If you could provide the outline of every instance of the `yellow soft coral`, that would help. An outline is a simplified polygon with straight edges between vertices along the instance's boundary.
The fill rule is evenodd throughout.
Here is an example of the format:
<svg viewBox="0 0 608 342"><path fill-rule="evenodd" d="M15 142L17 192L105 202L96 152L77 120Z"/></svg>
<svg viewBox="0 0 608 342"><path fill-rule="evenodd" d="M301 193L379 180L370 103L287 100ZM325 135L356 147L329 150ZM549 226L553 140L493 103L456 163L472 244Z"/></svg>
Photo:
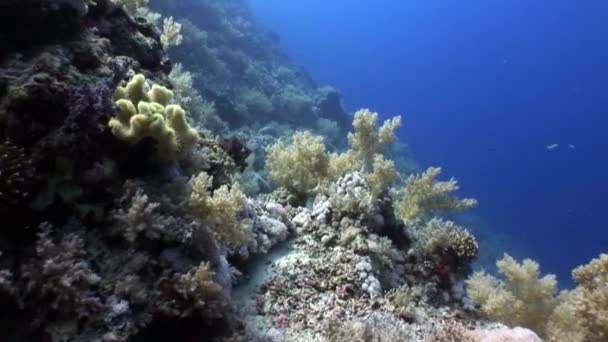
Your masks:
<svg viewBox="0 0 608 342"><path fill-rule="evenodd" d="M190 180L191 191L190 195L189 202L194 214L200 221L210 225L217 240L225 245L245 243L250 237L250 235L243 223L239 220L237 215L244 209L245 197L236 185L230 187L223 185L211 193L211 189L213 178L204 172L202 172Z"/></svg>
<svg viewBox="0 0 608 342"><path fill-rule="evenodd" d="M561 342L565 341L572 342L581 342L590 341L585 338L589 333L583 325L580 318L577 316L575 303L579 300L580 292L578 289L571 291L562 291L558 298L558 304L553 311L549 318L546 328L545 336L547 341L552 342Z"/></svg>
<svg viewBox="0 0 608 342"><path fill-rule="evenodd" d="M313 192L326 178L328 174L329 161L329 157L322 137L314 135L307 131L301 131L295 133L293 137L293 141L289 144L280 141L268 147L267 163L272 179L279 185L297 194L308 194Z"/></svg>
<svg viewBox="0 0 608 342"><path fill-rule="evenodd" d="M469 198L461 199L449 194L459 189L457 181L453 178L445 182L440 182L435 179L441 172L441 168L433 167L429 167L424 173L410 176L407 180L403 192L403 199L399 205L398 213L402 220L407 222L417 218L426 216L436 210L449 211L458 211L468 209L476 206L477 200Z"/></svg>
<svg viewBox="0 0 608 342"><path fill-rule="evenodd" d="M369 184L374 195L378 195L400 180L393 161L384 158L383 153L386 146L396 140L395 131L401 124L401 117L398 116L384 122L381 127L377 128L378 114L363 108L356 113L353 121L354 131L348 134L350 149L343 153L328 153L322 137L313 135L309 132L296 132L291 143L278 142L266 148L268 152L267 159L271 177L278 185L282 186L299 195L307 195L318 191L328 184L353 171L359 171L364 173L366 180Z"/></svg>
<svg viewBox="0 0 608 342"><path fill-rule="evenodd" d="M385 159L381 154L375 154L372 165L373 171L365 175L365 179L373 194L376 196L380 194L401 179L395 169L394 161Z"/></svg>
<svg viewBox="0 0 608 342"><path fill-rule="evenodd" d="M589 264L577 267L573 272L573 278L579 285L575 291L578 291L578 295L573 298L574 309L581 324L588 332L586 341L604 341L608 340L608 254L602 254L597 258L592 260Z"/></svg>
<svg viewBox="0 0 608 342"><path fill-rule="evenodd" d="M182 44L183 38L181 34L181 24L175 22L172 16L164 19L163 24L163 32L160 38L161 43L163 48L167 49L171 46L178 46Z"/></svg>
<svg viewBox="0 0 608 342"><path fill-rule="evenodd" d="M377 130L378 113L372 112L368 109L361 109L355 113L353 124L355 131L348 133L348 140L350 147L349 153L353 155L352 161L359 163L359 165L364 171L368 171L372 166L373 160L375 155L383 152L385 146L396 140L395 132L401 125L401 117L397 116L389 120L385 121L381 127Z"/></svg>
<svg viewBox="0 0 608 342"><path fill-rule="evenodd" d="M186 118L186 112L178 105L169 105L173 97L173 93L163 86L153 85L150 91L146 91L146 80L142 74L137 74L124 86L120 86L115 90L114 98L119 108L118 114L109 120L109 126L116 137L131 144L136 143L146 137L152 137L157 143L157 149L159 157L164 160L177 160L185 157L191 150L197 142L199 138L197 131L188 124Z"/></svg>
<svg viewBox="0 0 608 342"><path fill-rule="evenodd" d="M555 295L557 290L557 282L554 275L547 275L539 279L539 264L527 258L520 264L507 254L496 264L499 270L505 277L504 281L482 273L476 273L467 281L468 289L468 295L475 303L479 304L484 314L491 318L512 326L521 326L529 328L540 334L544 333L550 316L558 303L558 300Z"/></svg>

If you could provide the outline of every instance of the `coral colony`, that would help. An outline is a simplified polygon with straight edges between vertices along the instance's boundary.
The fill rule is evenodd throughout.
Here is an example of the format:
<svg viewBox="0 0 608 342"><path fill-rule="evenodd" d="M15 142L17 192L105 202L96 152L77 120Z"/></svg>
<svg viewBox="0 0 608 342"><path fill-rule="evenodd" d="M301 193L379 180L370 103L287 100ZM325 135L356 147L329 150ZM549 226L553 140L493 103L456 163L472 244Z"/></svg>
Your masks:
<svg viewBox="0 0 608 342"><path fill-rule="evenodd" d="M350 117L342 108L339 91L318 85L284 56L274 36L257 28L243 0L201 0L196 3L136 0L6 0L0 6L4 19L0 25L0 216L0 300L2 341L287 341L541 341L608 341L608 255L604 254L572 272L578 288L559 293L554 275L541 276L539 265L531 260L517 261L507 255L497 262L500 277L470 270L480 245L472 233L454 221L451 213L474 208L477 200L455 196L458 186L456 179L440 180L440 167L418 171L411 155L394 134L401 124L399 115L380 124L378 114L363 108Z"/></svg>

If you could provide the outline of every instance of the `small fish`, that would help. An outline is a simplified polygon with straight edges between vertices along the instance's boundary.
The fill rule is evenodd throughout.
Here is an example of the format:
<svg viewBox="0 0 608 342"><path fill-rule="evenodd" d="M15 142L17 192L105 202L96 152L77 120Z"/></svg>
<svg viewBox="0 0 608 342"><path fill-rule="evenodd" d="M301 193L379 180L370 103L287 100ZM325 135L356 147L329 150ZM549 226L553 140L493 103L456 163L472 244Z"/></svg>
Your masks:
<svg viewBox="0 0 608 342"><path fill-rule="evenodd" d="M568 144L568 147L571 149L575 149L575 145L573 144Z"/></svg>
<svg viewBox="0 0 608 342"><path fill-rule="evenodd" d="M546 145L546 149L550 149L549 150L557 148L560 145L558 144L551 144L547 146Z"/></svg>

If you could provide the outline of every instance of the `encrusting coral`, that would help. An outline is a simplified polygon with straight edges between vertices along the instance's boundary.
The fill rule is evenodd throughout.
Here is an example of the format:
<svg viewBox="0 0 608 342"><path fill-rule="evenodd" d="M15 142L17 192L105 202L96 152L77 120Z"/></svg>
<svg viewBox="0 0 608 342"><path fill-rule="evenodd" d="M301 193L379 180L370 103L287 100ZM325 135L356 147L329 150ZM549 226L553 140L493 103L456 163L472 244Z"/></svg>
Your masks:
<svg viewBox="0 0 608 342"><path fill-rule="evenodd" d="M477 200L470 198L460 199L449 194L459 189L457 181L453 178L446 181L437 181L436 178L441 172L441 168L435 167L429 167L424 173L410 176L406 181L406 184L403 190L403 199L400 203L398 209L398 213L402 220L407 222L427 216L435 211L459 211L468 209L477 206Z"/></svg>
<svg viewBox="0 0 608 342"><path fill-rule="evenodd" d="M119 139L132 144L136 143L147 137L153 138L157 143L157 149L159 157L164 160L179 160L188 154L199 139L198 132L188 124L185 111L178 105L169 104L173 97L173 92L164 87L154 84L150 90L146 92L146 80L143 74L137 74L124 86L120 86L115 90L114 98L120 109L117 115L109 120L109 126L113 134Z"/></svg>

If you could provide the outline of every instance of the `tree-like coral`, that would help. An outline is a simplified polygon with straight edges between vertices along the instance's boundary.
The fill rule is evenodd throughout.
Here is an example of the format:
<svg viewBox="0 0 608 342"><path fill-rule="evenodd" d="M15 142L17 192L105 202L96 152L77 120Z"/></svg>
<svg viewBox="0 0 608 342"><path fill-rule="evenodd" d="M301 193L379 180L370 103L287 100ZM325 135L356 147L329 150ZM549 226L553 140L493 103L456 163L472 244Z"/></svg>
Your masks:
<svg viewBox="0 0 608 342"><path fill-rule="evenodd" d="M250 239L250 234L247 230L245 225L239 220L237 216L244 208L245 197L235 184L230 189L226 184L211 192L213 177L203 172L202 172L190 180L191 191L189 201L191 207L195 216L203 222L212 226L216 239L225 245L231 245L243 243Z"/></svg>
<svg viewBox="0 0 608 342"><path fill-rule="evenodd" d="M271 176L276 183L300 195L312 193L320 189L319 185L323 185L335 181L349 173L356 171L362 172L373 194L377 196L400 179L393 162L384 158L383 153L384 147L396 140L394 133L401 123L400 116L387 120L378 130L377 125L378 114L363 108L356 113L353 123L355 130L348 134L350 149L343 153L327 153L323 137L315 136L309 132L298 132L294 135L292 143L288 145L283 142L279 142L267 148L268 154L268 164Z"/></svg>
<svg viewBox="0 0 608 342"><path fill-rule="evenodd" d="M555 308L552 313L547 324L545 336L548 342L560 342L564 341L573 342L585 342L588 332L577 315L575 302L579 299L580 293L577 289L573 291L562 291L557 299L559 303Z"/></svg>
<svg viewBox="0 0 608 342"><path fill-rule="evenodd" d="M577 267L573 272L573 278L579 285L575 291L579 292L572 296L572 300L576 314L579 319L581 324L587 331L586 341L603 341L608 339L608 254L601 254L598 258L594 259L587 265Z"/></svg>
<svg viewBox="0 0 608 342"><path fill-rule="evenodd" d="M211 268L209 262L202 261L199 266L187 273L180 276L180 280L184 286L183 291L183 296L195 298L198 301L200 306L204 306L204 300L217 296L222 291L222 287L213 280L215 273Z"/></svg>
<svg viewBox="0 0 608 342"><path fill-rule="evenodd" d="M480 305L482 312L490 318L507 324L511 326L521 326L529 328L540 334L546 331L548 320L559 301L555 295L557 290L557 282L554 275L547 275L539 279L539 264L527 258L520 264L509 255L505 255L501 260L497 261L497 268L505 277L504 281L480 272L476 273L467 280L469 297L476 303Z"/></svg>
<svg viewBox="0 0 608 342"><path fill-rule="evenodd" d="M322 137L314 135L307 131L296 132L293 137L293 141L289 144L280 141L268 147L267 163L272 179L280 186L284 187L297 194L310 194L325 180L328 174L329 161L329 157Z"/></svg>
<svg viewBox="0 0 608 342"><path fill-rule="evenodd" d="M373 160L371 173L366 174L365 178L369 187L374 195L377 196L387 189L391 186L397 183L400 179L399 175L395 169L395 163L391 160L387 160L380 154L376 154Z"/></svg>
<svg viewBox="0 0 608 342"><path fill-rule="evenodd" d="M381 127L377 130L378 113L371 112L369 109L361 109L355 113L353 124L355 131L348 134L348 140L350 147L349 153L355 157L351 160L358 162L363 171L369 171L372 167L374 156L379 153L383 153L384 147L396 140L395 132L401 125L401 117L397 116L389 120L385 121Z"/></svg>
<svg viewBox="0 0 608 342"><path fill-rule="evenodd" d="M172 46L178 46L183 42L183 37L180 32L181 32L181 24L175 22L172 16L163 20L163 32L160 38L161 43L165 49L166 49Z"/></svg>
<svg viewBox="0 0 608 342"><path fill-rule="evenodd" d="M405 222L424 217L436 210L447 211L459 211L468 209L476 206L477 200L470 198L460 199L449 194L459 189L456 179L452 178L444 182L437 181L436 178L441 172L441 168L433 167L429 167L424 173L410 176L407 180L403 192L403 199L399 205L398 214Z"/></svg>
<svg viewBox="0 0 608 342"><path fill-rule="evenodd" d="M110 119L109 126L113 134L121 140L134 144L146 137L150 137L157 141L158 156L164 160L178 160L184 158L188 154L199 139L197 131L188 124L186 118L186 112L178 105L169 104L173 97L173 92L166 88L155 84L150 90L146 92L146 79L142 74L138 74L125 86L120 86L115 90L114 98L120 109L118 114Z"/></svg>

